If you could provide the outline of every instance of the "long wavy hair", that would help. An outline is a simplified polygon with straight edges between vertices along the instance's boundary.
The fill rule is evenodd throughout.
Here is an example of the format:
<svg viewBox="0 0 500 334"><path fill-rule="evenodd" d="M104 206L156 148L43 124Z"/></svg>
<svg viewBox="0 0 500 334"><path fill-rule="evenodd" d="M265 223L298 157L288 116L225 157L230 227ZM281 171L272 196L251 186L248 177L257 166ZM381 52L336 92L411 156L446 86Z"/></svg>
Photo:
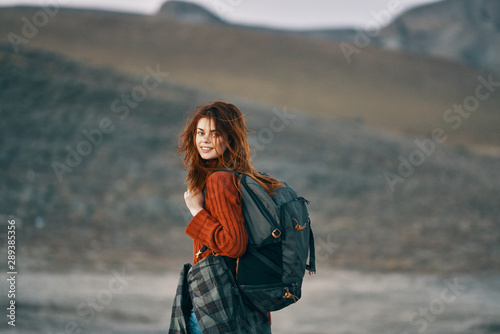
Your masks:
<svg viewBox="0 0 500 334"><path fill-rule="evenodd" d="M247 132L251 132L246 127L244 115L235 105L224 101L216 101L209 104L198 106L193 116L188 119L183 131L179 136L178 156L184 154L183 163L188 172L186 179L188 186L188 190L198 194L205 188L207 177L213 172L220 169L228 169L245 174L251 177L265 189L267 193L271 196L275 190L284 185L275 179L257 172L254 168L251 160L250 147L247 137ZM223 154L212 160L205 160L199 154L196 142L197 125L201 118L208 118L213 121L218 134L222 137L226 144L227 148Z"/></svg>

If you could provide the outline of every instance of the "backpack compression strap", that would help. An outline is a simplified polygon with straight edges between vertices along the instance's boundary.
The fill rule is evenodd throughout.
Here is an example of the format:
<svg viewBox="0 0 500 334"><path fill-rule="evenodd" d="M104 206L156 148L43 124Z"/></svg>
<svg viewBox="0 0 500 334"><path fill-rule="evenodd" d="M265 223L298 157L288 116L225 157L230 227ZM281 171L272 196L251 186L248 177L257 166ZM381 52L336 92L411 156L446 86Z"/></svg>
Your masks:
<svg viewBox="0 0 500 334"><path fill-rule="evenodd" d="M312 228L310 228L309 239L309 263L310 264L306 265L306 269L308 270L310 275L316 273L315 254L314 236L313 235Z"/></svg>

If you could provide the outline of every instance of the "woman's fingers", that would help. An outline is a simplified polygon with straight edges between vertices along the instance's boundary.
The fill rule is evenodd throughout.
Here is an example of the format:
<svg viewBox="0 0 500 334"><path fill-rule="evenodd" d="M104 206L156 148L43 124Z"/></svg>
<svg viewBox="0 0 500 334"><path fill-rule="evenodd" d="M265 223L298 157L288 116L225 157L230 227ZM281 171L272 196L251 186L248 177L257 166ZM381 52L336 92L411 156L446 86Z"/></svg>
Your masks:
<svg viewBox="0 0 500 334"><path fill-rule="evenodd" d="M186 205L193 215L193 217L197 213L203 209L204 203L204 197L202 193L201 192L195 195L194 196L192 192L188 191L187 190L184 194Z"/></svg>

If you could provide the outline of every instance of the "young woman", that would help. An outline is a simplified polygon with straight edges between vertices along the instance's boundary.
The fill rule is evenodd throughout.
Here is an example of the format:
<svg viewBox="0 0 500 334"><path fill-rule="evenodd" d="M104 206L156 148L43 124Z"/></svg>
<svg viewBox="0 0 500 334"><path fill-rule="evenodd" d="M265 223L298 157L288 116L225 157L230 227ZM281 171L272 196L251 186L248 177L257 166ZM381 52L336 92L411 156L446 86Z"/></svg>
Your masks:
<svg viewBox="0 0 500 334"><path fill-rule="evenodd" d="M186 265L180 279L173 310L170 333L271 333L269 314L263 314L246 305L239 294L234 280L237 268L236 260L245 253L248 240L241 205L239 178L234 174L220 169L231 170L246 174L258 182L270 194L282 185L279 181L256 172L252 165L244 116L234 104L218 101L213 103L200 106L187 124L180 137L179 155L184 154L183 162L188 171L187 180L188 188L184 195L185 202L193 217L185 231L193 240L193 266Z"/></svg>

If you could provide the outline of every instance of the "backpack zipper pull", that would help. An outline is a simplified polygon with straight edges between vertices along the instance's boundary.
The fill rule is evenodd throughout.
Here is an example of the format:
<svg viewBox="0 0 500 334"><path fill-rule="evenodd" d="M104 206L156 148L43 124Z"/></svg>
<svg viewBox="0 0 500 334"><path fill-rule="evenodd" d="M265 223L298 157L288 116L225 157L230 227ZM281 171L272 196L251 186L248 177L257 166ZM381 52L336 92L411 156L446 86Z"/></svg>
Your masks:
<svg viewBox="0 0 500 334"><path fill-rule="evenodd" d="M292 217L292 221L296 221L294 222L296 223L294 227L297 231L301 231L305 230L307 224L304 224L304 226L301 226L298 221L297 219L293 218Z"/></svg>
<svg viewBox="0 0 500 334"><path fill-rule="evenodd" d="M291 293L289 292L289 288L287 287L285 287L285 293L283 297L284 298L293 299L295 303L299 298Z"/></svg>
<svg viewBox="0 0 500 334"><path fill-rule="evenodd" d="M311 203L306 199L302 197L298 197L297 199L302 201L308 205Z"/></svg>

